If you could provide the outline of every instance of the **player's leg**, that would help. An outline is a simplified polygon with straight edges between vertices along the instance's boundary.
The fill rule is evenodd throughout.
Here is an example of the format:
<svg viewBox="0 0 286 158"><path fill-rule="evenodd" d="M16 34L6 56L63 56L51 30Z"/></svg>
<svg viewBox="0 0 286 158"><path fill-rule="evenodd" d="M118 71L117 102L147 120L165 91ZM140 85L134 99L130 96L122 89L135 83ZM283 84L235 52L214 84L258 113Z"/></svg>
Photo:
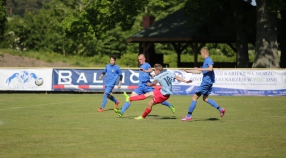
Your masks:
<svg viewBox="0 0 286 158"><path fill-rule="evenodd" d="M123 106L121 110L114 108L114 111L120 116L122 116L129 107L131 104L131 102L126 101ZM130 96L133 97L131 96L136 96L140 94L142 94L142 89L139 87L137 88L132 92ZM126 93L123 95L128 95Z"/></svg>
<svg viewBox="0 0 286 158"><path fill-rule="evenodd" d="M152 91L144 94L143 94L129 97L129 100L130 102L133 101L143 100L149 97L153 97L152 98L154 97L154 93Z"/></svg>
<svg viewBox="0 0 286 158"><path fill-rule="evenodd" d="M116 99L113 95L112 96L110 91L110 94L107 95L108 99L109 99L115 103L114 108L117 108L118 104L119 106L120 101ZM112 87L111 92L113 88L114 87Z"/></svg>
<svg viewBox="0 0 286 158"><path fill-rule="evenodd" d="M101 106L97 111L100 112L104 112L105 104L106 106L108 96L111 92L113 87L105 87L104 93L103 96L103 100Z"/></svg>
<svg viewBox="0 0 286 158"><path fill-rule="evenodd" d="M152 106L155 105L154 100L153 102L153 98L148 104L147 107L141 116L135 118L136 120L140 120L145 119L148 114L152 111Z"/></svg>
<svg viewBox="0 0 286 158"><path fill-rule="evenodd" d="M153 87L145 86L144 89L144 93L146 93L157 90L159 89L154 89ZM162 102L161 104L168 107L173 111L172 109L174 109L174 106L168 102L166 101Z"/></svg>
<svg viewBox="0 0 286 158"><path fill-rule="evenodd" d="M191 121L192 119L192 114L194 110L196 107L197 102L198 98L202 95L202 93L204 90L204 86L202 83L198 88L194 95L193 95L191 103L190 103L187 115L180 120L183 121Z"/></svg>
<svg viewBox="0 0 286 158"><path fill-rule="evenodd" d="M175 109L174 105L171 104L167 102L167 99L163 100L159 103L162 105L169 107L173 114L175 113ZM157 97L158 96L162 97L163 99L164 97L161 93L160 89L154 89L154 91L153 91L155 96Z"/></svg>
<svg viewBox="0 0 286 158"><path fill-rule="evenodd" d="M215 108L215 109L219 110L221 118L222 117L223 117L225 113L225 109L220 107L214 100L208 98L208 96L211 92L212 88L212 86L211 84L206 94L203 95L203 101L207 102L209 104Z"/></svg>

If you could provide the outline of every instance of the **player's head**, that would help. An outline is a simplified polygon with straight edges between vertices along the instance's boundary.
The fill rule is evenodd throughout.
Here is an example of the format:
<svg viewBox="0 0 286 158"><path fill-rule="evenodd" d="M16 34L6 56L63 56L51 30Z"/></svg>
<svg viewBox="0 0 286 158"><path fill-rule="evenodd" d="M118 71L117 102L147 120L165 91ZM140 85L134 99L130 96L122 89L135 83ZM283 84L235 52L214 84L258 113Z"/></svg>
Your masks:
<svg viewBox="0 0 286 158"><path fill-rule="evenodd" d="M209 52L208 47L204 47L200 49L202 50L200 52L202 57L205 58L209 56Z"/></svg>
<svg viewBox="0 0 286 158"><path fill-rule="evenodd" d="M139 54L138 57L138 61L140 64L141 65L145 63L146 59L144 54Z"/></svg>
<svg viewBox="0 0 286 158"><path fill-rule="evenodd" d="M156 64L154 65L155 73L156 75L160 74L163 70L163 66L160 64Z"/></svg>
<svg viewBox="0 0 286 158"><path fill-rule="evenodd" d="M115 55L111 55L110 58L110 64L113 65L115 64L116 60L116 56Z"/></svg>

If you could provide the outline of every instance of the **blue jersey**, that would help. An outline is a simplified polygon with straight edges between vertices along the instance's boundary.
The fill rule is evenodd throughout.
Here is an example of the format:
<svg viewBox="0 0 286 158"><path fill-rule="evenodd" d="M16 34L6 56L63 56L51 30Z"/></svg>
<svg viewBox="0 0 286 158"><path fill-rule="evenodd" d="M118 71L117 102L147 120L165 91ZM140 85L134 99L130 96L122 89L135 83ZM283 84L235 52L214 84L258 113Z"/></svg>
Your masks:
<svg viewBox="0 0 286 158"><path fill-rule="evenodd" d="M203 75L203 81L201 81L208 84L212 84L215 83L215 76L214 71L202 71ZM211 65L215 65L214 64L211 58L209 57L208 57L204 59L204 62L202 68L207 68Z"/></svg>
<svg viewBox="0 0 286 158"><path fill-rule="evenodd" d="M143 72L140 70L139 69L139 86L142 85L146 85L147 82L151 83L150 78L150 73L148 72ZM145 62L145 63L140 66L140 69L141 69L145 70L149 70L147 69L151 68L150 64Z"/></svg>
<svg viewBox="0 0 286 158"><path fill-rule="evenodd" d="M107 64L106 67L103 72L106 73L105 76L106 74L105 78L106 76L105 81L105 86L114 86L116 83L117 79L119 75L122 75L121 69L115 64L113 65Z"/></svg>
<svg viewBox="0 0 286 158"><path fill-rule="evenodd" d="M155 76L154 80L157 80L160 84L162 86L161 90L160 90L163 95L170 95L174 94L172 92L172 82L175 76L172 72L168 71L166 71L159 74L160 75Z"/></svg>

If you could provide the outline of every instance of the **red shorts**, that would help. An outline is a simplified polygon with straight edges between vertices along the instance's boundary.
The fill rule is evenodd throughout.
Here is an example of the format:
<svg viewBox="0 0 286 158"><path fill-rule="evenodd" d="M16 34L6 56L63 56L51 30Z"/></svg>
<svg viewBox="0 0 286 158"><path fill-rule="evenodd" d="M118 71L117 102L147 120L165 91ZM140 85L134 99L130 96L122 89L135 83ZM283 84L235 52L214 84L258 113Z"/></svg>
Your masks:
<svg viewBox="0 0 286 158"><path fill-rule="evenodd" d="M163 102L167 100L170 96L171 95L163 95L160 90L161 89L154 89L153 93L154 93L153 103L154 102L156 104L162 103Z"/></svg>

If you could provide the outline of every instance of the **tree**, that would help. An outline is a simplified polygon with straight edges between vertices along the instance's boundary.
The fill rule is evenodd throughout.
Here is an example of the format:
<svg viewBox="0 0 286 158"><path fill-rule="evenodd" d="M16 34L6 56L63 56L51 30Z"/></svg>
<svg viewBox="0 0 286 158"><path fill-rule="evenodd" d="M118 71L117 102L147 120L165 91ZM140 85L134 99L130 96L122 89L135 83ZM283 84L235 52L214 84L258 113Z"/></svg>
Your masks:
<svg viewBox="0 0 286 158"><path fill-rule="evenodd" d="M248 67L249 58L248 57L248 36L249 32L254 30L254 26L251 25L251 20L252 22L254 16L250 16L251 14L251 10L255 10L251 6L251 0L246 1L242 0L215 0L211 1L193 0L188 0L185 7L189 16L190 16L190 21L191 25L194 24L200 24L198 31L202 34L211 32L213 27L219 27L224 25L232 27L235 27L236 35L236 43L235 43L237 54L237 67Z"/></svg>
<svg viewBox="0 0 286 158"><path fill-rule="evenodd" d="M285 63L286 59L286 9L284 9L280 11L281 15L281 24L280 31L281 29L280 36L280 42L279 46L281 51L280 62L280 67L282 68L286 68L286 61Z"/></svg>
<svg viewBox="0 0 286 158"><path fill-rule="evenodd" d="M286 4L285 0L277 0L275 1L270 1L270 5L266 7L269 9L267 10L269 10L274 13L278 13L278 18L277 18L279 26L278 27L278 33L279 47L281 51L280 62L280 67L282 68L286 68L286 32Z"/></svg>
<svg viewBox="0 0 286 158"><path fill-rule="evenodd" d="M249 66L248 44L248 34L250 33L254 34L254 24L256 23L251 23L255 21L256 17L254 15L256 14L252 11L255 11L254 7L250 5L251 1L251 0L246 1L236 0L230 0L230 2L232 9L235 27L236 29L236 40L235 47L237 51L237 67L240 68L248 68Z"/></svg>
<svg viewBox="0 0 286 158"><path fill-rule="evenodd" d="M257 22L256 31L257 29L256 37L255 52L255 56L254 61L252 67L255 68L278 68L279 66L278 52L277 31L277 25L276 21L277 17L277 12L271 12L271 10L266 6L270 6L270 0L256 0L257 8Z"/></svg>
<svg viewBox="0 0 286 158"><path fill-rule="evenodd" d="M48 2L51 0L8 0L6 1L7 7L7 8L9 11L8 15L18 15L22 17L24 16L26 12L35 12L42 8L43 4Z"/></svg>
<svg viewBox="0 0 286 158"><path fill-rule="evenodd" d="M0 41L2 41L6 27L7 22L6 5L5 0L0 0Z"/></svg>

